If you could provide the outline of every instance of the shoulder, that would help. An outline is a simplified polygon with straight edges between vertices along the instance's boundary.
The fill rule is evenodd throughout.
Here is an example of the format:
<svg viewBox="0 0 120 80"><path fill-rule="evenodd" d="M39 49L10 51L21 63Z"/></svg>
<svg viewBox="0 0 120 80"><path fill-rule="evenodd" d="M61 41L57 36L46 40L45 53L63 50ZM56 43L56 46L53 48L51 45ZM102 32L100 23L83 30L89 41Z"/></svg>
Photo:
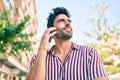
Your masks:
<svg viewBox="0 0 120 80"><path fill-rule="evenodd" d="M90 46L77 44L75 43L73 43L73 47L79 51L79 52L88 54L89 55L98 54L97 50L94 48Z"/></svg>
<svg viewBox="0 0 120 80"><path fill-rule="evenodd" d="M73 47L79 50L85 50L90 52L91 51L92 51L97 50L93 48L93 47L85 45L81 45L79 44L73 43Z"/></svg>

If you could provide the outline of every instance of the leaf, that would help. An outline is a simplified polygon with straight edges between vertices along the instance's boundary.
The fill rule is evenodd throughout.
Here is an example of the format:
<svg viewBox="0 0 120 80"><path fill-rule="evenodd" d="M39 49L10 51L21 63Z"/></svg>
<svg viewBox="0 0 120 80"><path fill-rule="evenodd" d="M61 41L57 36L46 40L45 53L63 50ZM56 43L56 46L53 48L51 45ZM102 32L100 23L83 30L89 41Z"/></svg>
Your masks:
<svg viewBox="0 0 120 80"><path fill-rule="evenodd" d="M11 17L8 15L10 15L9 11L5 11L1 13L0 14L0 52L5 55L6 55L10 56L8 55L16 56L20 61L21 57L21 54L24 50L24 52L32 50L31 48L32 42L29 42L31 41L27 38L32 37L33 34L32 33L26 34L27 33L22 33L26 26L24 25L29 21L30 17L29 15L25 16L22 20L21 19L19 23L14 20L13 21L15 22L10 22L8 18ZM9 50L7 53L9 54L6 54L6 50L7 51L9 47L8 45L12 46L11 47L10 53Z"/></svg>
<svg viewBox="0 0 120 80"><path fill-rule="evenodd" d="M107 22L107 19L104 18L103 20L103 24L104 26Z"/></svg>
<svg viewBox="0 0 120 80"><path fill-rule="evenodd" d="M24 18L25 22L28 22L30 20L30 16L28 15L27 14Z"/></svg>
<svg viewBox="0 0 120 80"><path fill-rule="evenodd" d="M100 23L97 22L96 25L99 31L101 31L102 27Z"/></svg>

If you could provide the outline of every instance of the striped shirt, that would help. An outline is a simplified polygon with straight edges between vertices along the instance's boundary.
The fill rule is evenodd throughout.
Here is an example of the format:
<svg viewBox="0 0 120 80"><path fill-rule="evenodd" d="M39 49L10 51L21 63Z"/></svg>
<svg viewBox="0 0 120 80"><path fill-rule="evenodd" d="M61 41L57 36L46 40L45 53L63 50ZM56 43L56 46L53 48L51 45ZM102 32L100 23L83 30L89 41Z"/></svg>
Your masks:
<svg viewBox="0 0 120 80"><path fill-rule="evenodd" d="M46 58L46 80L91 80L98 77L105 76L106 76L106 74L103 67L99 56L96 50L92 48L91 47L78 45L74 43L72 43L72 45L71 49L65 58L63 64L61 61L55 54L53 50L53 46L48 52ZM31 68L35 60L36 56L37 55L33 56L31 60L30 67Z"/></svg>

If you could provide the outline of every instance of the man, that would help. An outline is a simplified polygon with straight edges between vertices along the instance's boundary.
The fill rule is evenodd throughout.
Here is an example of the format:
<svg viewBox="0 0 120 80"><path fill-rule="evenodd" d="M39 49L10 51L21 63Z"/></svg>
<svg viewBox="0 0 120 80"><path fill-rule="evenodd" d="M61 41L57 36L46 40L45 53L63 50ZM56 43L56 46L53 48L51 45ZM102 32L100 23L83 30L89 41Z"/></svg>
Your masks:
<svg viewBox="0 0 120 80"><path fill-rule="evenodd" d="M72 37L73 32L71 25L70 15L68 11L63 7L58 7L53 9L48 18L48 20L47 28L45 31L42 36L38 52L38 54L32 58L30 66L30 71L26 79L27 80L108 80L107 76L104 70L98 54L96 50L90 47L80 45L76 44L69 39ZM55 44L54 46L50 48L50 39L53 38L55 42Z"/></svg>

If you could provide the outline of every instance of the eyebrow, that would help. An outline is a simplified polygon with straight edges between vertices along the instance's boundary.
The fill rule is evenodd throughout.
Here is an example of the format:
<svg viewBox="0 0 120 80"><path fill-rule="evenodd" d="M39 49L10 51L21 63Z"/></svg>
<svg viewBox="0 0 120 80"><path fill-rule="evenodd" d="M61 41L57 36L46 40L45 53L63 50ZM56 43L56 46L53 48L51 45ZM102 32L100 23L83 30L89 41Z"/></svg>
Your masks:
<svg viewBox="0 0 120 80"><path fill-rule="evenodd" d="M58 21L57 22L65 20L66 19L60 18L62 19L58 19ZM67 19L69 22L73 22L69 19Z"/></svg>

